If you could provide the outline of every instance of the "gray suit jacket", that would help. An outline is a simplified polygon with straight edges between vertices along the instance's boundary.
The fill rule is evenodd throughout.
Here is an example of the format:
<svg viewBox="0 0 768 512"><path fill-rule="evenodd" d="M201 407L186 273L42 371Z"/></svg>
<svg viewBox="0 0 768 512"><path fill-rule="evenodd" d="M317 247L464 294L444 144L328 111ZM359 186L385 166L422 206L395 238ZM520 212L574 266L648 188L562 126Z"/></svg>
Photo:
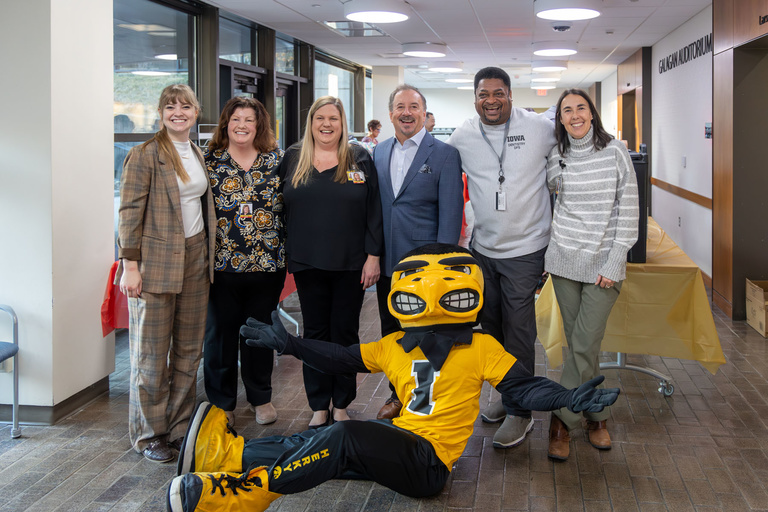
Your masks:
<svg viewBox="0 0 768 512"><path fill-rule="evenodd" d="M408 170L398 195L394 195L390 170L390 159L396 138L389 138L375 146L373 156L378 175L383 217L384 239L384 254L381 260L381 275L391 276L394 267L405 253L419 246L436 242L456 244L459 239L463 215L463 182L461 176L461 163L458 151L426 133Z"/></svg>

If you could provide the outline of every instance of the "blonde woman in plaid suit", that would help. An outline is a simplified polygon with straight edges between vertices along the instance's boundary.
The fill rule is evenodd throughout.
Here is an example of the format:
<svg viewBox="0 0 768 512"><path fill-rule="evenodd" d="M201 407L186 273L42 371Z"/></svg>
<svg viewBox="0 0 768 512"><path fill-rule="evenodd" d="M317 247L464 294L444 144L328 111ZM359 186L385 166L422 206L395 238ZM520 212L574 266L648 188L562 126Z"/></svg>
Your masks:
<svg viewBox="0 0 768 512"><path fill-rule="evenodd" d="M213 200L205 172L202 152L188 138L199 113L199 104L192 90L185 84L167 86L161 94L159 105L162 126L152 139L130 151L125 162L121 182L118 239L120 266L118 277L121 291L128 296L131 375L129 413L129 435L134 449L153 462L169 462L175 457L171 447L178 448L194 406L196 376L201 356L209 288L213 275L213 267L210 259L215 241L215 220Z"/></svg>

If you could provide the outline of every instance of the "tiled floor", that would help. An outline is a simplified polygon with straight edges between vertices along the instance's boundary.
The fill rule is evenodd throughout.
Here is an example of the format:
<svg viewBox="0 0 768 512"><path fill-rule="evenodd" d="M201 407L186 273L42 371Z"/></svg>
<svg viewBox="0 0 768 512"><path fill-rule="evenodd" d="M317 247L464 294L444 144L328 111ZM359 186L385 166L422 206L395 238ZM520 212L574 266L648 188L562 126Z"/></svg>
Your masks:
<svg viewBox="0 0 768 512"><path fill-rule="evenodd" d="M583 434L576 430L570 460L556 464L546 459L548 419L544 413L535 413L535 428L522 446L507 450L492 449L491 440L496 427L476 422L475 432L441 495L430 499L412 500L368 481L331 481L311 491L282 498L273 504L270 511L485 511L518 510L543 511L741 511L768 510L768 368L768 342L743 322L732 322L715 309L715 320L727 362L714 377L695 362L655 357L628 356L629 363L648 365L673 376L676 390L670 399L658 394L656 379L632 372L606 371L608 384L621 387L622 393L612 411L610 426L615 448L600 453L585 442ZM126 335L119 336L116 368L109 393L53 427L24 426L22 439L10 440L10 426L0 426L0 511L164 511L167 486L175 471L175 464L155 465L132 451L127 437L128 367ZM282 356L273 376L274 402L280 418L266 428L251 421L242 399L235 426L247 438L303 430L311 415L306 405L299 362ZM357 400L349 407L352 418L373 418L389 392L380 375L360 375ZM361 326L362 341L378 339L375 293L366 294ZM558 379L560 370L548 370L543 352L539 346L537 372ZM481 399L487 404L491 391L487 387ZM200 381L198 397L204 398Z"/></svg>

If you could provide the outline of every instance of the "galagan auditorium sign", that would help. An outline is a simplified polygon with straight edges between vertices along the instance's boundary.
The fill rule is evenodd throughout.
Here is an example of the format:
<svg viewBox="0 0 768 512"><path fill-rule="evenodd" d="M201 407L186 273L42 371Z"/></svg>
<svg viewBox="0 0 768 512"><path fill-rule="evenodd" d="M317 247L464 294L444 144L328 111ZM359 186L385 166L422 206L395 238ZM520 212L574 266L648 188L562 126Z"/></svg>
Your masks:
<svg viewBox="0 0 768 512"><path fill-rule="evenodd" d="M659 60L659 74L663 73L713 51L713 42L712 33L707 35L687 45L666 57Z"/></svg>

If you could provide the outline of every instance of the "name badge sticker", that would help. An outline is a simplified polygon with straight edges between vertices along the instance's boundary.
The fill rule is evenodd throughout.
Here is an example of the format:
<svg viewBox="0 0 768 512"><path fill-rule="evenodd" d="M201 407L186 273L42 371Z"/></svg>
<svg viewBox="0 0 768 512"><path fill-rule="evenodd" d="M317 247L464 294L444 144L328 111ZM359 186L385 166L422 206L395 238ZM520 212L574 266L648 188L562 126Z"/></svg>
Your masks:
<svg viewBox="0 0 768 512"><path fill-rule="evenodd" d="M348 171L347 173L348 177L348 181L350 181L356 184L360 184L365 183L366 180L363 172L355 170L356 171Z"/></svg>

